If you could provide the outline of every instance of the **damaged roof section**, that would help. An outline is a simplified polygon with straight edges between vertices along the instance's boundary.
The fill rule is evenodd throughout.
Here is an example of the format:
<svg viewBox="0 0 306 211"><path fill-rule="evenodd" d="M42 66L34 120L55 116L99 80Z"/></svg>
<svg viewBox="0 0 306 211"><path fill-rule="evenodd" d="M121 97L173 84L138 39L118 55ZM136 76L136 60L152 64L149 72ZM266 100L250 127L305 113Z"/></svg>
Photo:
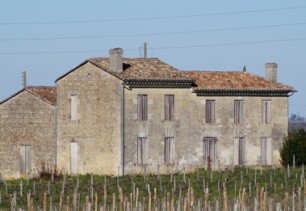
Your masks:
<svg viewBox="0 0 306 211"><path fill-rule="evenodd" d="M56 105L56 101L57 97L56 87L50 86L29 86L19 91L8 98L0 102L0 105L6 102L12 98L25 91L27 91L37 97L50 104L54 106Z"/></svg>

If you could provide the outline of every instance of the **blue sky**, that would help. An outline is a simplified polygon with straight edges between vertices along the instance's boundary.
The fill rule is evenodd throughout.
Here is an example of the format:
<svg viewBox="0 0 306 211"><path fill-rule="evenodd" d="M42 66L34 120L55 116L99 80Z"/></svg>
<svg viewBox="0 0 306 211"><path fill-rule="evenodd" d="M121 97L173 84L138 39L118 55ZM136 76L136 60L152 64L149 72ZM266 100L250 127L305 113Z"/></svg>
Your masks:
<svg viewBox="0 0 306 211"><path fill-rule="evenodd" d="M278 0L265 0L249 1L243 0L225 1L206 1L202 0L186 1L164 1L158 0L150 1L144 0L122 1L117 0L111 1L30 1L2 1L0 9L0 100L3 100L22 88L22 81L21 72L27 70L28 85L54 85L54 80L90 57L108 56L108 49L116 47L124 48L124 57L142 57L142 45L146 40L149 48L148 57L157 57L179 69L190 70L240 71L246 65L247 71L262 76L266 75L264 66L266 62L278 62L278 81L295 87L299 91L289 98L290 113L298 113L306 117L306 92L305 88L306 64L306 2L301 0L284 1Z"/></svg>

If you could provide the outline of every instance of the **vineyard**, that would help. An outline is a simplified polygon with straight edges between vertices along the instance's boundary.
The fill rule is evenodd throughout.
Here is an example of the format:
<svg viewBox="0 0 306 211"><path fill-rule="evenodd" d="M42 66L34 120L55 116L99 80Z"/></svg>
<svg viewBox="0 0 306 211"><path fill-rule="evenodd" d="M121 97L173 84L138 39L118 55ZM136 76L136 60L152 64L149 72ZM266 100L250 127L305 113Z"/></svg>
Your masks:
<svg viewBox="0 0 306 211"><path fill-rule="evenodd" d="M229 169L224 171L207 171L198 167L191 173L181 172L177 174L165 175L142 175L113 177L92 175L69 176L60 174L42 174L36 179L1 180L0 191L0 209L5 210L99 210L118 210L122 211L143 210L185 210L299 210L306 210L306 186L304 176L304 167L297 168L288 166L287 168L266 168L250 169L245 167Z"/></svg>

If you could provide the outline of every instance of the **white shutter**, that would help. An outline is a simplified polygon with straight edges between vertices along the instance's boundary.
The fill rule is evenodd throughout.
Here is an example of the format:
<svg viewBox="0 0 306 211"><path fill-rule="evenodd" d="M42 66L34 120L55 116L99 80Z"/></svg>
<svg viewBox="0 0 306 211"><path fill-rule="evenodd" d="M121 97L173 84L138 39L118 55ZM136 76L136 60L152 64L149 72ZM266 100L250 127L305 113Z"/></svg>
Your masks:
<svg viewBox="0 0 306 211"><path fill-rule="evenodd" d="M78 143L76 142L70 142L71 158L71 173L73 174L77 174L78 172Z"/></svg>
<svg viewBox="0 0 306 211"><path fill-rule="evenodd" d="M244 122L244 101L240 100L242 101L238 101L240 102L240 112L239 110L240 114L240 119L239 123L243 124L242 123Z"/></svg>
<svg viewBox="0 0 306 211"><path fill-rule="evenodd" d="M266 123L269 123L267 124L271 123L271 102L269 99L267 102L266 113L267 117L266 115Z"/></svg>
<svg viewBox="0 0 306 211"><path fill-rule="evenodd" d="M77 120L78 106L78 96L76 95L71 95L71 120Z"/></svg>
<svg viewBox="0 0 306 211"><path fill-rule="evenodd" d="M267 145L266 153L267 153L266 157L267 161L267 165L272 165L272 138L268 138L266 140L267 142L266 147Z"/></svg>
<svg viewBox="0 0 306 211"><path fill-rule="evenodd" d="M175 154L174 149L175 147L174 138L170 138L170 163L173 163L174 161L174 152Z"/></svg>
<svg viewBox="0 0 306 211"><path fill-rule="evenodd" d="M27 145L26 148L26 153L25 151L26 155L26 171L27 173L31 172L32 160L32 153L31 155L32 149L30 145Z"/></svg>
<svg viewBox="0 0 306 211"><path fill-rule="evenodd" d="M239 165L239 138L234 138L234 153L233 151L234 155L234 165Z"/></svg>
<svg viewBox="0 0 306 211"><path fill-rule="evenodd" d="M262 123L266 123L266 113L267 115L266 108L266 102L264 99L262 102L262 114L261 112Z"/></svg>
<svg viewBox="0 0 306 211"><path fill-rule="evenodd" d="M26 172L26 168L25 153L25 146L20 146L20 171L21 173L25 173Z"/></svg>
<svg viewBox="0 0 306 211"><path fill-rule="evenodd" d="M267 165L267 138L261 138L261 165Z"/></svg>

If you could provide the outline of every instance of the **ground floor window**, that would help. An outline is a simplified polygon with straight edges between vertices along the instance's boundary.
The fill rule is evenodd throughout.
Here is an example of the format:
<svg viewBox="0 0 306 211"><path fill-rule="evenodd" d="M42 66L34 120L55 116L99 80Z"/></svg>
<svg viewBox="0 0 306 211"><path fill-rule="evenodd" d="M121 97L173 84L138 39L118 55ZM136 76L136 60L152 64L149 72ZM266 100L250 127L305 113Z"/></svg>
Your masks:
<svg viewBox="0 0 306 211"><path fill-rule="evenodd" d="M261 165L272 165L272 138L266 137L262 137L261 140Z"/></svg>
<svg viewBox="0 0 306 211"><path fill-rule="evenodd" d="M20 172L23 173L27 173L31 172L32 158L32 149L31 145L21 145L20 148Z"/></svg>
<svg viewBox="0 0 306 211"><path fill-rule="evenodd" d="M237 137L235 138L234 139L234 165L243 165L245 161L244 162L245 148L245 139L242 137Z"/></svg>
<svg viewBox="0 0 306 211"><path fill-rule="evenodd" d="M72 174L77 174L78 172L78 142L72 141L74 142L70 142L70 153L71 151L70 160L70 170Z"/></svg>
<svg viewBox="0 0 306 211"><path fill-rule="evenodd" d="M165 160L163 161L167 164L171 164L174 163L174 138L172 137L166 137L165 139L164 150L164 154Z"/></svg>
<svg viewBox="0 0 306 211"><path fill-rule="evenodd" d="M148 148L147 137L138 137L137 142L137 163L140 164L146 164L148 159Z"/></svg>
<svg viewBox="0 0 306 211"><path fill-rule="evenodd" d="M204 166L209 169L215 165L217 158L216 160L217 146L217 138L215 137L206 137L204 138L203 151Z"/></svg>

